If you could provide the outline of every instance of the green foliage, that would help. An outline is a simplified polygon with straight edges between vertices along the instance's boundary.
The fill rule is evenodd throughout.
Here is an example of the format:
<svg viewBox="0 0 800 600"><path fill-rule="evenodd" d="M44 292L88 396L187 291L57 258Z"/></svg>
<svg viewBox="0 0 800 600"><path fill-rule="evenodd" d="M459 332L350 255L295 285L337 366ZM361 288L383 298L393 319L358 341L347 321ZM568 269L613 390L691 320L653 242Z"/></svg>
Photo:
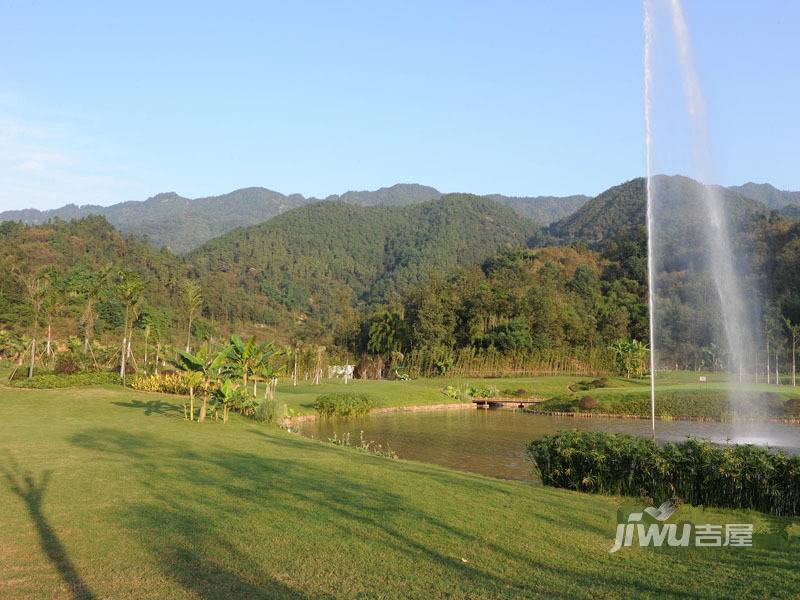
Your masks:
<svg viewBox="0 0 800 600"><path fill-rule="evenodd" d="M277 404L275 400L264 399L258 402L253 413L253 419L260 422L266 423L270 423L274 422L277 414Z"/></svg>
<svg viewBox="0 0 800 600"><path fill-rule="evenodd" d="M182 395L188 395L192 384L191 378L184 373L161 373L149 375L136 375L128 382L131 388L142 391Z"/></svg>
<svg viewBox="0 0 800 600"><path fill-rule="evenodd" d="M318 396L314 403L314 407L318 414L325 417L353 417L368 414L375 404L373 400L368 395L351 392L337 392Z"/></svg>
<svg viewBox="0 0 800 600"><path fill-rule="evenodd" d="M800 417L800 399L795 398L788 400L785 404L785 412L786 416L793 418Z"/></svg>
<svg viewBox="0 0 800 600"><path fill-rule="evenodd" d="M81 373L65 374L47 373L37 374L29 379L15 379L9 382L11 386L24 388L47 389L67 388L94 385L102 385L119 384L119 377L116 373L108 372L83 372Z"/></svg>
<svg viewBox="0 0 800 600"><path fill-rule="evenodd" d="M343 325L353 307L375 306L427 280L431 272L441 272L483 260L506 243L523 244L537 228L536 224L493 202L472 196L452 195L433 202L401 207L361 207L339 202L316 203L290 211L259 225L234 231L202 246L188 255L202 281L209 314L218 319L241 319L263 323L274 321L276 314L285 316L284 321L292 321L291 311L302 311L306 318L319 325Z"/></svg>
<svg viewBox="0 0 800 600"><path fill-rule="evenodd" d="M688 391L658 391L656 402L656 416L662 418L686 417L690 418L729 421L735 417L730 399L730 394L726 391ZM649 416L651 411L649 393L645 390L635 393L606 393L594 397L598 404L586 409L580 409L580 398L573 394L566 394L553 397L531 409L532 411L575 412L593 412L618 415ZM780 418L786 416L785 403L780 395L768 393L753 393L748 396L750 400L744 407L738 416L743 417Z"/></svg>
<svg viewBox="0 0 800 600"><path fill-rule="evenodd" d="M481 385L468 386L466 390L466 395L475 398L494 398L500 395L499 389L493 386Z"/></svg>
<svg viewBox="0 0 800 600"><path fill-rule="evenodd" d="M617 374L623 375L627 378L636 377L643 377L646 373L648 369L649 353L649 347L644 343L637 340L616 340L608 348L613 357L615 367Z"/></svg>
<svg viewBox="0 0 800 600"><path fill-rule="evenodd" d="M528 456L545 485L587 492L648 498L656 504L674 498L696 505L741 509L753 509L773 514L795 516L800 515L800 458L749 445L719 445L693 439L679 443L669 443L659 447L651 440L639 437L586 431L565 431L531 442L527 449Z"/></svg>
<svg viewBox="0 0 800 600"><path fill-rule="evenodd" d="M451 385L447 385L443 390L443 393L449 398L455 400L462 400L466 396L464 392L459 388Z"/></svg>

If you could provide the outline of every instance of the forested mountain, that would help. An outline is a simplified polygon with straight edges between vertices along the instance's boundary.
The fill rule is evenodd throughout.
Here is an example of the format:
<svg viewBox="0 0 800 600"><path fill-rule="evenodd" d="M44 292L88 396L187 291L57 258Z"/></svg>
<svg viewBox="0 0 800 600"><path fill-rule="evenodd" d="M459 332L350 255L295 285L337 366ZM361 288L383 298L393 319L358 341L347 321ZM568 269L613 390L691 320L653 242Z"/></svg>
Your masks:
<svg viewBox="0 0 800 600"><path fill-rule="evenodd" d="M18 220L30 224L41 224L53 219L71 220L91 215L103 216L120 231L148 237L155 245L167 247L176 252L185 252L206 240L211 239L237 227L263 221L306 202L305 198L299 195L288 196L263 188L245 188L221 196L193 199L184 198L174 193L162 193L141 202L135 201L125 202L106 207L88 205L80 207L73 205L47 211L24 210L0 213L0 221Z"/></svg>
<svg viewBox="0 0 800 600"><path fill-rule="evenodd" d="M785 206L782 210L781 208L780 214L789 218L797 220L800 220L800 206L795 206L791 205L789 206Z"/></svg>
<svg viewBox="0 0 800 600"><path fill-rule="evenodd" d="M800 207L800 191L782 191L769 184L758 184L750 182L743 185L730 187L729 190L733 191L752 199L763 203L773 209L781 209L789 206Z"/></svg>
<svg viewBox="0 0 800 600"><path fill-rule="evenodd" d="M148 237L155 245L167 247L176 252L183 253L238 227L258 224L292 208L320 201L299 194L285 195L262 187L252 187L238 190L224 195L193 199L183 197L173 192L159 194L144 201L130 201L105 207L93 205L80 206L73 204L56 209L41 211L33 209L0 212L0 221L19 221L29 224L42 224L52 219L71 220L93 215L102 215L120 231ZM444 195L434 188L415 184L398 184L373 191L352 191L326 197L325 201L333 202L340 201L363 206L401 206L421 203L440 198ZM487 197L511 207L520 214L543 224L547 224L572 212L588 199L584 196L556 197L509 197L494 195Z"/></svg>
<svg viewBox="0 0 800 600"><path fill-rule="evenodd" d="M527 197L512 197L494 194L485 197L512 208L519 214L527 217L543 225L547 225L571 215L590 200L589 196L577 195L563 197L549 196Z"/></svg>
<svg viewBox="0 0 800 600"><path fill-rule="evenodd" d="M122 322L123 302L111 289L117 276L124 271L136 272L141 276L145 301L143 308L144 315L154 311L166 322L172 321L181 283L185 277L186 271L183 260L165 249L155 248L143 240L121 234L101 216L89 216L80 220L31 226L10 222L0 224L0 324L15 327L30 323L31 315L30 290L26 290L24 281L46 285L36 292L44 313L49 308L63 316L85 311L87 302L94 304L94 333L115 329ZM78 331L69 331L74 336Z"/></svg>
<svg viewBox="0 0 800 600"><path fill-rule="evenodd" d="M550 225L549 230L550 234L563 240L580 240L593 245L607 239L616 239L628 233L633 228L645 224L646 206L645 194L646 182L644 178L637 178L607 190L585 204L571 215ZM653 180L657 235L666 235L677 228L682 231L695 230L708 218L702 199L704 185L687 177L658 175ZM769 209L759 202L726 188L716 188L721 195L722 202L734 225L755 215L768 215Z"/></svg>
<svg viewBox="0 0 800 600"><path fill-rule="evenodd" d="M325 201L340 201L365 206L400 206L425 202L439 198L444 194L433 187L416 184L396 184L389 187L384 187L374 191L349 191L339 195L326 196ZM313 197L310 201L317 201Z"/></svg>
<svg viewBox="0 0 800 600"><path fill-rule="evenodd" d="M658 176L653 181L656 200L655 214L656 286L657 344L664 364L720 366L726 359L722 347L724 342L718 294L714 286L713 264L709 259L709 236L706 225L710 217L702 201L703 185L693 180L677 176ZM758 336L778 339L783 318L800 323L800 280L795 273L800 273L800 225L782 217L759 202L729 189L716 187L726 210L735 264L750 315ZM612 255L622 248L638 257L640 281L644 284L646 252L645 210L645 180L637 179L608 190L565 219L550 226L548 236L540 236L539 244L582 242L607 255Z"/></svg>
<svg viewBox="0 0 800 600"><path fill-rule="evenodd" d="M614 338L646 339L646 233L644 227L644 181L640 178L608 190L544 232L537 223L486 197L448 194L427 202L396 206L371 206L332 200L301 205L260 224L235 229L181 256L114 229L102 216L30 227L16 223L0 223L0 326L26 331L32 326L32 296L24 289L26 277L47 277L49 290L62 291L59 313L79 319L96 273L108 274L103 293L97 296L93 333L118 330L125 307L120 295L121 272L137 272L145 288L136 326L158 323L185 331L182 288L191 279L202 289L202 308L192 328L199 340L210 325L220 331L254 325L282 340L306 339L359 352L420 351L434 348L439 358L455 352L539 352L574 347L602 349ZM656 228L659 360L688 367L720 367L726 359L720 348L720 313L704 250L707 244L699 183L680 177L658 177L655 182L660 202ZM783 343L783 319L800 324L800 224L740 194L723 190L723 199L733 218L730 226L736 263L751 275L742 278L755 323L777 344ZM395 328L390 344L377 338ZM167 205L177 205L181 199L167 198Z"/></svg>
<svg viewBox="0 0 800 600"><path fill-rule="evenodd" d="M362 207L340 202L321 202L295 209L260 225L235 230L198 248L186 257L204 283L211 315L217 318L246 320L271 323L289 313L292 318L326 324L347 317L348 311L360 304L376 304L425 280L430 274L481 261L506 244L523 245L538 228L537 224L492 201L470 195L447 195L436 201L400 207ZM241 294L232 299L232 290L240 290Z"/></svg>

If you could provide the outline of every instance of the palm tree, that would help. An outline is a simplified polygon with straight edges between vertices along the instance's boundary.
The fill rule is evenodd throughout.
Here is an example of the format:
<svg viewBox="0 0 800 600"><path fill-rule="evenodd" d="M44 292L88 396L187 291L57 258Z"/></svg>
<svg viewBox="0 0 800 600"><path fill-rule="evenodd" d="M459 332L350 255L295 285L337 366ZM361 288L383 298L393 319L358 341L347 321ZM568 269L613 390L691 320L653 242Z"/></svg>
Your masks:
<svg viewBox="0 0 800 600"><path fill-rule="evenodd" d="M191 339L193 322L202 307L203 302L200 285L195 280L184 280L182 287L182 305L188 320L187 333L186 352L190 352Z"/></svg>

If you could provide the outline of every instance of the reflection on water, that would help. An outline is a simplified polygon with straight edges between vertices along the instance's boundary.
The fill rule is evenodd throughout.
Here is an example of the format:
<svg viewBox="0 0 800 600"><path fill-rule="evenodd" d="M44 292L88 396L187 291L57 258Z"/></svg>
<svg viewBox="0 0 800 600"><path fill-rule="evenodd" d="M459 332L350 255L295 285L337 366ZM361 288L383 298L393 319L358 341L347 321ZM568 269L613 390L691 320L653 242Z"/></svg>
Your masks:
<svg viewBox="0 0 800 600"><path fill-rule="evenodd" d="M531 479L531 468L525 457L524 447L528 442L559 430L569 429L596 430L646 436L650 435L649 420L627 419L583 418L540 416L507 410L464 409L447 411L383 414L352 420L321 420L304 423L301 428L302 435L325 440L336 434L340 437L349 433L356 439L363 430L365 439L388 445L402 458L422 461L507 479ZM796 425L768 423L737 423L735 438L733 425L728 423L677 421L656 422L659 441L679 441L688 437L703 438L722 443L729 441L773 446L800 455L800 428Z"/></svg>

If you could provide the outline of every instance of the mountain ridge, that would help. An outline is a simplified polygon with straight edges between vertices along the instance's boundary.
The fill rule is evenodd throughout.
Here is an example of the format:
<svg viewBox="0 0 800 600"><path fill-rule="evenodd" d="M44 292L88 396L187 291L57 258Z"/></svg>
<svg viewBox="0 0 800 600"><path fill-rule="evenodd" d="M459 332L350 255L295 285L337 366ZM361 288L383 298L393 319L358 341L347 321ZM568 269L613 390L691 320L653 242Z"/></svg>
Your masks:
<svg viewBox="0 0 800 600"><path fill-rule="evenodd" d="M48 210L26 209L0 212L0 221L19 221L31 225L41 225L53 219L74 220L94 215L104 216L120 232L147 237L154 244L181 253L185 253L214 238L240 227L256 225L294 208L318 202L342 202L362 206L406 206L440 199L446 195L435 188L419 184L399 183L371 191L349 191L320 198L291 194L287 195L264 187L257 186L241 188L225 194L191 199L172 191L160 193L141 201L133 200L107 206L71 204ZM492 194L484 197L512 208L519 214L545 225L574 211L590 197L577 195L561 198L553 196L514 197Z"/></svg>

